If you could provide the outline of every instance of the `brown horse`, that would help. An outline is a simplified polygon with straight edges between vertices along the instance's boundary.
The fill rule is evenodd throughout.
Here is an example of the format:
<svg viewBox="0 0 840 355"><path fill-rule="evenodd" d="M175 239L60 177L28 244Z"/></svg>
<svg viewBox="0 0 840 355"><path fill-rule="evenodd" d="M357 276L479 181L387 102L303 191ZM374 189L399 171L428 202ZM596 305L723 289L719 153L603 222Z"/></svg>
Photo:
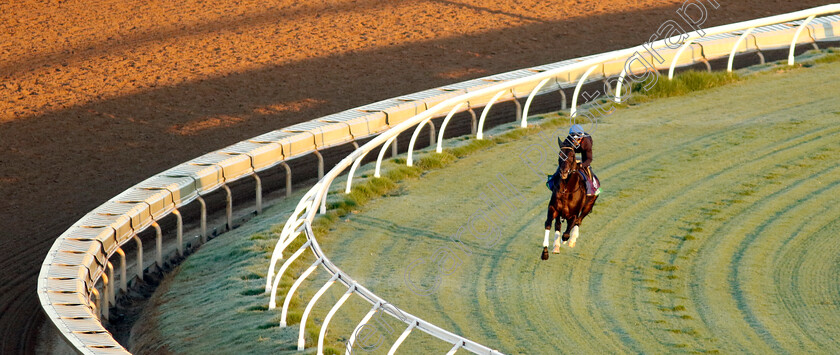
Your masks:
<svg viewBox="0 0 840 355"><path fill-rule="evenodd" d="M562 146L559 162L560 166L560 178L557 182L550 199L545 226L544 248L541 257L543 261L548 259L549 236L553 219L555 223L555 239L553 253L559 253L561 246L559 231L562 225L561 218L566 220L567 224L565 231L562 236L562 244L567 244L570 248L574 247L579 234L579 227L582 221L591 211L597 199L597 195L587 196L585 182L579 172L580 167L575 157L574 147Z"/></svg>

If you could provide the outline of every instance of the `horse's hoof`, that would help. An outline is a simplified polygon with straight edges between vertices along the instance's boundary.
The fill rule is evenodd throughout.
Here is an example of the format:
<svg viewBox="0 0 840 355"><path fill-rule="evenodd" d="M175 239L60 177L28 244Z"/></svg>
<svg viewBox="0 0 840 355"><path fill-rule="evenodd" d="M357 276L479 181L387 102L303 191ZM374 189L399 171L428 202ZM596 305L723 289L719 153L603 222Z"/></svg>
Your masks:
<svg viewBox="0 0 840 355"><path fill-rule="evenodd" d="M542 260L548 260L549 256L548 249L547 247L544 247L541 257Z"/></svg>
<svg viewBox="0 0 840 355"><path fill-rule="evenodd" d="M552 252L554 254L558 254L560 253L560 249L561 249L560 245L555 244L554 248Z"/></svg>
<svg viewBox="0 0 840 355"><path fill-rule="evenodd" d="M574 248L576 244L576 240L572 239L573 240L568 241L569 248Z"/></svg>

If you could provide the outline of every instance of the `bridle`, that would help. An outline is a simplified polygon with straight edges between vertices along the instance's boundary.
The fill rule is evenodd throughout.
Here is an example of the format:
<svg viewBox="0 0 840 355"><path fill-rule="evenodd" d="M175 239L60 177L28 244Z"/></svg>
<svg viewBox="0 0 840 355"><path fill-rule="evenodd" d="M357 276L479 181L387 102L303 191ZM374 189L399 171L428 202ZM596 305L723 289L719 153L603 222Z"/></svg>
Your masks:
<svg viewBox="0 0 840 355"><path fill-rule="evenodd" d="M566 188L566 184L563 184L563 188L561 192L559 188L558 187L557 192L558 193L564 195L565 195L579 191L581 189L580 184L576 184L578 185L577 189L576 189L572 191L567 191ZM565 147L561 147L561 155L563 150L570 150L571 152L571 157L572 159L576 159L575 155L574 148L570 147L567 147L563 146ZM564 157L566 158L562 159L565 163L570 157L570 155L562 154L566 156ZM570 174L574 174L578 172L573 169L570 172ZM565 180L569 178L567 175L567 178L562 180Z"/></svg>

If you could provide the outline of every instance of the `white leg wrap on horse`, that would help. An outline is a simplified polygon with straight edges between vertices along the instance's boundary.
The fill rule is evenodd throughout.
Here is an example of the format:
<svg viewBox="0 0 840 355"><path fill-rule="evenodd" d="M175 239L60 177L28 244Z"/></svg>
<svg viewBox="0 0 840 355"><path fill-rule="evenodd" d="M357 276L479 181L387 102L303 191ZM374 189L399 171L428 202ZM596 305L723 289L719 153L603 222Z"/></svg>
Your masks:
<svg viewBox="0 0 840 355"><path fill-rule="evenodd" d="M569 247L574 247L576 243L576 241L579 235L579 228L578 226L574 226L571 231L570 234Z"/></svg>
<svg viewBox="0 0 840 355"><path fill-rule="evenodd" d="M554 246L553 253L557 254L558 253L560 252L561 247L561 243L560 239L561 237L561 233L558 231L556 231L555 234Z"/></svg>
<svg viewBox="0 0 840 355"><path fill-rule="evenodd" d="M544 242L543 245L544 247L548 247L549 245L549 240L550 230L545 230Z"/></svg>

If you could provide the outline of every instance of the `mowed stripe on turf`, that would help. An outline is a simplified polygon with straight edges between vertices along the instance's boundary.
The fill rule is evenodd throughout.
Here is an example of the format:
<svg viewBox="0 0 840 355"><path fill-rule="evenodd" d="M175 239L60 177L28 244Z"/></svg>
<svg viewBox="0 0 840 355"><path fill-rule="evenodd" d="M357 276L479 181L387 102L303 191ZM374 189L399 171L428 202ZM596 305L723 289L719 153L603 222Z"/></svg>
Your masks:
<svg viewBox="0 0 840 355"><path fill-rule="evenodd" d="M831 158L798 167L817 152L833 158L840 154L828 148L840 144L836 116L832 112L840 107L829 99L840 90L835 84L789 97L774 85L786 85L789 93L805 89L810 79L836 77L828 67L794 74L771 74L743 83L681 98L673 98L617 112L598 127L597 172L605 183L605 191L593 215L584 222L580 246L540 264L537 258L547 195L534 177L517 178L523 170L515 164L515 154L528 142L507 144L459 161L457 165L406 184L405 195L374 202L358 215L375 215L401 225L444 234L458 229L457 219L437 214L450 212L466 218L481 207L477 198L481 187L498 173L508 174L529 202L498 225L507 239L495 247L461 255L465 262L455 274L443 276L450 285L441 288L435 302L423 302L423 297L404 294L404 280L377 273L389 281L390 297L415 300L405 309L427 311L432 322L437 308L466 335L515 353L554 349L633 352L642 351L790 351L822 348L835 343L805 341L815 330L789 314L774 315L781 305L771 288L782 287L772 277L775 265L766 259L793 230L777 227L770 219L794 214L804 219L799 203L819 203L837 193L830 178L823 181L825 188L820 194L810 184L814 174L837 176ZM348 241L366 228L351 217L333 232L343 235L335 259L350 262L343 251L355 248ZM422 222L406 209L379 216L380 211L405 206L422 210L430 203L447 203L446 208L422 214ZM414 246L399 234L382 237L404 241L400 259L411 261ZM839 332L822 322L823 334ZM485 163L504 156L508 163ZM432 249L441 247L439 238L428 245ZM626 134L641 131L648 140Z"/></svg>

